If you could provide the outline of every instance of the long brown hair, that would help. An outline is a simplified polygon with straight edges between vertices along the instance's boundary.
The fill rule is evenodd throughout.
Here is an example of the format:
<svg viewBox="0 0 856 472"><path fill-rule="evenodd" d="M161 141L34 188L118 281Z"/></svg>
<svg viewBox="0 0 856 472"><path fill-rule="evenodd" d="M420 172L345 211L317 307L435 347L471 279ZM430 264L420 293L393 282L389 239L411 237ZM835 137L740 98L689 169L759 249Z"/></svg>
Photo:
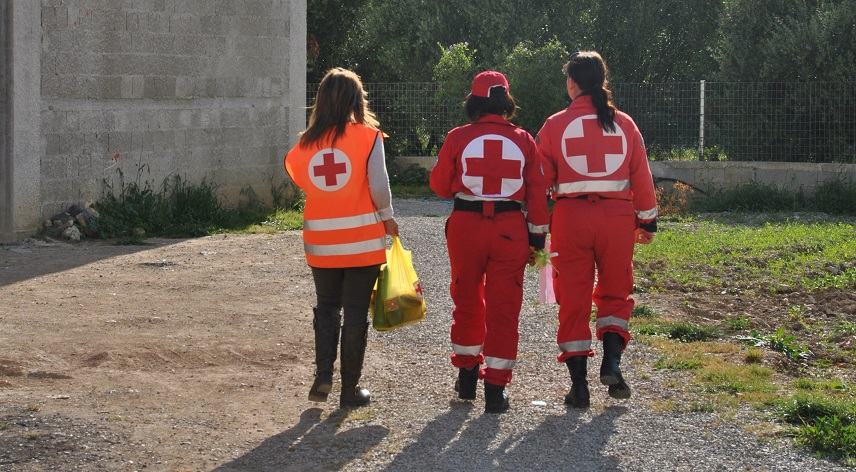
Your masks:
<svg viewBox="0 0 856 472"><path fill-rule="evenodd" d="M580 51L571 55L569 62L565 64L564 69L568 76L580 87L583 95L589 95L596 109L599 123L603 130L613 132L615 131L614 121L616 109L613 100L613 96L608 81L609 72L606 64L602 57L595 51Z"/></svg>
<svg viewBox="0 0 856 472"><path fill-rule="evenodd" d="M377 128L379 124L374 113L369 109L367 97L360 78L357 74L350 70L342 68L333 68L326 73L320 82L310 116L308 128L300 135L300 145L304 147L310 146L331 133L333 142L344 134L347 123L354 122Z"/></svg>

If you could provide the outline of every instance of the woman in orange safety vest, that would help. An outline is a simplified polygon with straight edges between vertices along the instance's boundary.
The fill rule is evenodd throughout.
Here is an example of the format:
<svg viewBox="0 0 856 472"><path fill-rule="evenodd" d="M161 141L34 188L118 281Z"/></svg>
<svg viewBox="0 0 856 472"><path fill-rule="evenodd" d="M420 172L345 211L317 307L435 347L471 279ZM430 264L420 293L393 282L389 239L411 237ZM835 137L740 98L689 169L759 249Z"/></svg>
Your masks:
<svg viewBox="0 0 856 472"><path fill-rule="evenodd" d="M369 391L359 387L367 340L369 302L381 266L385 261L386 235L398 235L398 227L394 218L383 144L383 134L378 128L378 122L368 106L366 95L358 75L348 69L334 68L327 72L320 83L307 128L301 135L299 142L284 158L287 173L306 194L303 235L306 260L312 271L317 298L313 322L315 337L316 373L309 395L311 401L324 402L331 390L333 370L341 330L341 382L340 407L356 407L370 403ZM344 321L339 313L344 310Z"/></svg>

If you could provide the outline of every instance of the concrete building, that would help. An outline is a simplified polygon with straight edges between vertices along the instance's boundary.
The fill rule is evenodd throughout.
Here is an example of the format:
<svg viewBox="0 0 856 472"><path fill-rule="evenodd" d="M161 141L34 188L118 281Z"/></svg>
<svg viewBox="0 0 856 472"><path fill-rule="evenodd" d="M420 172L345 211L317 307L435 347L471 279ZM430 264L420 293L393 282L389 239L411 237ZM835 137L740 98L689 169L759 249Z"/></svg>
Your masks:
<svg viewBox="0 0 856 472"><path fill-rule="evenodd" d="M73 203L89 203L99 198L105 182L116 178L120 169L127 180L138 178L158 186L170 175L180 175L195 183L204 178L217 184L226 203L236 203L240 190L250 185L261 198L269 197L271 187L284 179L280 160L305 124L306 0L0 0L0 183L0 241L12 240L36 231L41 221Z"/></svg>

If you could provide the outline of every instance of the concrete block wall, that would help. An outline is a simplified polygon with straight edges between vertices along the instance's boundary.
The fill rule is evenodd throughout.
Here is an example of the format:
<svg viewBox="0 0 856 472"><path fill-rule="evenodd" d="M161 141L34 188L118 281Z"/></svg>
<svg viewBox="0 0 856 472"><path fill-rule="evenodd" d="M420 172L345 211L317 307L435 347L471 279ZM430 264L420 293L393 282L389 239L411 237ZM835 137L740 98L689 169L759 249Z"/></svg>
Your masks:
<svg viewBox="0 0 856 472"><path fill-rule="evenodd" d="M793 191L801 190L807 193L813 193L818 186L826 182L838 180L849 182L856 182L856 165L852 164L779 162L711 162L675 161L658 161L650 163L653 175L657 178L676 179L690 184L704 191L713 191L732 188L749 183L759 183Z"/></svg>
<svg viewBox="0 0 856 472"><path fill-rule="evenodd" d="M8 34L10 30L7 26L8 13L7 2L0 2L0 155L5 156L9 155L8 140L9 129L8 124L8 94L9 84L7 54L10 44ZM12 223L12 191L11 182L12 164L11 160L4 157L0 159L0 241L12 239L14 234L14 227Z"/></svg>
<svg viewBox="0 0 856 472"><path fill-rule="evenodd" d="M270 184L282 181L281 158L303 125L303 103L291 103L292 95L305 96L305 0L41 0L41 214L46 217L73 202L93 201L100 194L104 179L115 179L120 168L127 179L139 178L159 185L168 176L179 175L195 182L205 179L218 185L226 203L236 203L240 189L251 185L261 197L270 197Z"/></svg>

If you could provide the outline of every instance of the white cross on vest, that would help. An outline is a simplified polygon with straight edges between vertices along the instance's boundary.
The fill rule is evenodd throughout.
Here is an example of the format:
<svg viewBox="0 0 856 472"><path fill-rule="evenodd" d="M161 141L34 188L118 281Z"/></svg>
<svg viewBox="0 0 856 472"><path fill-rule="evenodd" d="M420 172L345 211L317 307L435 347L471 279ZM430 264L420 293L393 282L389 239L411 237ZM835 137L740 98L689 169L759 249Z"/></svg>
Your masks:
<svg viewBox="0 0 856 472"><path fill-rule="evenodd" d="M514 142L506 137L495 134L489 134L478 137L469 142L462 152L463 171L462 182L474 195L494 197L509 197L518 191L523 185L522 175L525 159L522 151Z"/></svg>

